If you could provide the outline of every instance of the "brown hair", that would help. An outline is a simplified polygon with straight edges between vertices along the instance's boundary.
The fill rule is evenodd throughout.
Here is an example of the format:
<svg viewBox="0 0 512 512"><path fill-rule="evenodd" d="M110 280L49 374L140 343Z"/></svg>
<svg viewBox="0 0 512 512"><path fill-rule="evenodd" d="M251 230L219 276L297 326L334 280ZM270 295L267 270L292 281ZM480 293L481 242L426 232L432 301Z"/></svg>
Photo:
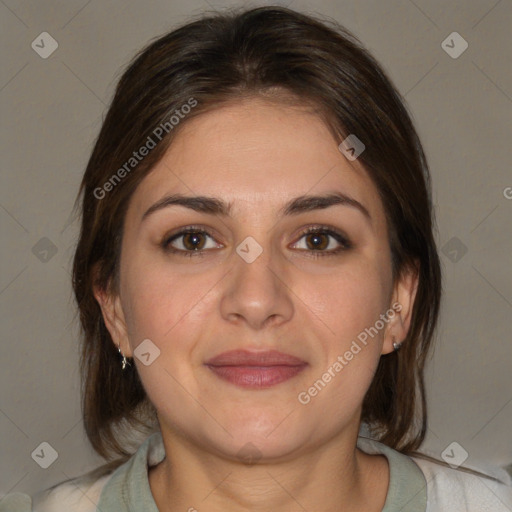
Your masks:
<svg viewBox="0 0 512 512"><path fill-rule="evenodd" d="M86 433L95 451L107 459L112 452L126 459L130 454L120 436L137 428L152 430L157 428L155 412L145 393L135 368L122 372L117 350L104 323L100 308L93 295L93 284L113 293L117 291L120 250L125 215L129 201L136 188L163 155L175 135L188 120L223 103L249 96L261 96L313 107L340 143L349 134L355 134L367 147L359 157L379 192L387 215L394 279L407 269L417 269L419 281L409 333L400 351L381 357L376 373L363 403L362 420L378 440L404 453L411 453L421 445L426 431L426 406L423 371L436 326L441 297L441 270L434 239L429 170L419 139L401 97L376 61L347 30L331 20L321 20L286 8L261 7L205 15L157 39L137 55L122 76L94 147L80 188L82 223L73 269L73 284L83 331L81 355L83 414ZM126 166L135 151L145 144L159 126L166 127L160 140L145 158ZM176 110L195 101L197 105L172 128L169 120Z"/></svg>

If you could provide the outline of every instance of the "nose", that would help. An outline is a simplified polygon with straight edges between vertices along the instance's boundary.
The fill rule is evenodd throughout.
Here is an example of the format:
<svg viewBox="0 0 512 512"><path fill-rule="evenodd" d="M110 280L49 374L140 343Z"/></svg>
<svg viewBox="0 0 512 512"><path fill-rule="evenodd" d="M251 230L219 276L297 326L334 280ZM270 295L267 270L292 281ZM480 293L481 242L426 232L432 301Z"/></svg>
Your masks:
<svg viewBox="0 0 512 512"><path fill-rule="evenodd" d="M233 264L232 269L226 277L225 287L220 304L222 317L231 323L245 323L254 330L259 330L270 325L279 325L288 321L293 317L294 309L292 298L291 283L285 268L272 255L270 249L264 249L254 261L242 258L238 253L233 253Z"/></svg>

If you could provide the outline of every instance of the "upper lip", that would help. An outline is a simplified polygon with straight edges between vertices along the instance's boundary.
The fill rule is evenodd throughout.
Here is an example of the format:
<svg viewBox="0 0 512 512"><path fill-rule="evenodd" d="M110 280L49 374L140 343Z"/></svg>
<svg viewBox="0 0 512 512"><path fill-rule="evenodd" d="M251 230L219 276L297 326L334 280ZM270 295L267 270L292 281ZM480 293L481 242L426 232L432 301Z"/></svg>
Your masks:
<svg viewBox="0 0 512 512"><path fill-rule="evenodd" d="M255 366L259 367L278 366L298 366L308 364L303 360L294 356L274 350L259 352L254 352L246 350L234 350L222 353L206 361L205 365L216 366Z"/></svg>

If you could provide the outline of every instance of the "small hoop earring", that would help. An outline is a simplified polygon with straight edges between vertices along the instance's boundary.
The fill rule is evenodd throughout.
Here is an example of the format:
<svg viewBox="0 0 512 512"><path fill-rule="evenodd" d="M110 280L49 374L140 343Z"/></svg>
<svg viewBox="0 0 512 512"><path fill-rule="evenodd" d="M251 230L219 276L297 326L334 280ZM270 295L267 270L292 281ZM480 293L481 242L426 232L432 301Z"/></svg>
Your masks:
<svg viewBox="0 0 512 512"><path fill-rule="evenodd" d="M402 343L402 342L397 343L396 340L395 336L393 336L392 339L393 342L392 343L395 353L396 352L401 349Z"/></svg>
<svg viewBox="0 0 512 512"><path fill-rule="evenodd" d="M127 366L131 366L131 364L126 357L122 352L120 348L120 345L118 345L118 351L122 358L121 365L122 363L122 370L125 370Z"/></svg>

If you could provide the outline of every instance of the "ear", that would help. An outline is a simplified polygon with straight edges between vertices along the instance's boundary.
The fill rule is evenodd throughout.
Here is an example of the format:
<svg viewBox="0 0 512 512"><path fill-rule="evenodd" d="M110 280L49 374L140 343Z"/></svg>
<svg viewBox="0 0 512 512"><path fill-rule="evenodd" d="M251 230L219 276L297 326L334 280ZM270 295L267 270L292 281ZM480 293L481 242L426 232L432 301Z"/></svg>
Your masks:
<svg viewBox="0 0 512 512"><path fill-rule="evenodd" d="M109 290L111 286L107 286L107 291L94 284L93 293L95 298L100 306L105 324L115 345L120 348L124 356L128 357L132 357L131 348L128 340L126 324L124 313L122 308L119 294L115 294Z"/></svg>
<svg viewBox="0 0 512 512"><path fill-rule="evenodd" d="M400 343L404 342L409 330L411 321L412 313L419 281L419 262L415 266L405 268L397 279L394 286L390 308L396 313L390 320L386 329L382 350L382 354L387 354L394 351L393 342Z"/></svg>

